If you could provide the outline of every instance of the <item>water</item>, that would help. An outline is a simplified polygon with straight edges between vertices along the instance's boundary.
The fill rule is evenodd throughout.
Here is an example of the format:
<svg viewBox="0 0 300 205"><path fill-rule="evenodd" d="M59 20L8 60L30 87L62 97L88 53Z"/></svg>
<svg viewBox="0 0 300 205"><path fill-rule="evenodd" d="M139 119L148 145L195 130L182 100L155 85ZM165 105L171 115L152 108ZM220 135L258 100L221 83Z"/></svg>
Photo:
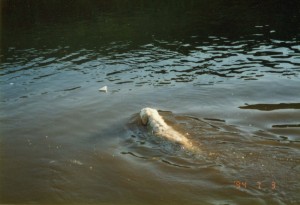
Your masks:
<svg viewBox="0 0 300 205"><path fill-rule="evenodd" d="M254 1L232 3L200 1L154 1L150 2L138 1L125 2L83 1L78 0L72 3L51 1L27 1L21 4L16 1L2 1L1 58L0 80L1 86L1 139L0 203L65 203L134 204L298 204L300 187L300 111L300 84L299 3L295 1L273 3L269 1L258 3ZM153 136L139 123L138 114L143 107L155 107L169 124L184 134L200 148L201 153L192 153L175 144ZM97 91L104 86L108 86L108 93Z"/></svg>

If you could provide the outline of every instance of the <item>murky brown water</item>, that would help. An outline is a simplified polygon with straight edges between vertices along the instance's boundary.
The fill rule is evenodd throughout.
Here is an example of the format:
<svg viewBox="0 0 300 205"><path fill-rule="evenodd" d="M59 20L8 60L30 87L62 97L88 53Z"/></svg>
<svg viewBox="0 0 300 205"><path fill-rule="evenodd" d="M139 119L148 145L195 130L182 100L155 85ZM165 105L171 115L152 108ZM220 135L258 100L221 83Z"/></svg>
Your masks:
<svg viewBox="0 0 300 205"><path fill-rule="evenodd" d="M34 1L29 1L24 5L4 4L1 56L0 82L1 86L0 147L0 203L44 203L147 204L300 204L300 178L300 80L299 13L299 3L283 4L279 7L264 3L240 3L235 6L219 1L209 4L205 1L184 3L158 2L141 4L134 2L126 4L115 2L102 4L91 1L89 5L78 2L71 6L63 6L56 12L57 2L44 7ZM138 114L143 107L157 108L168 124L183 133L199 147L200 152L192 153L168 141L153 136L139 123ZM27 6L31 8L34 15L28 17L25 13ZM108 86L108 93L98 92L99 87Z"/></svg>

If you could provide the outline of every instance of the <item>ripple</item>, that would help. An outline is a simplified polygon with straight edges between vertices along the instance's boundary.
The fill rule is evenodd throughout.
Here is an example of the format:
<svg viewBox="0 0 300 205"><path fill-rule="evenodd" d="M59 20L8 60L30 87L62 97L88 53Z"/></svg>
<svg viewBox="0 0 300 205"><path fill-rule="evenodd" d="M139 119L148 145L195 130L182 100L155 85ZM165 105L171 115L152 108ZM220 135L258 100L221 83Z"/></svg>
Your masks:
<svg viewBox="0 0 300 205"><path fill-rule="evenodd" d="M272 40L268 42L250 39L242 39L234 41L228 41L228 39L216 36L209 36L206 42L198 42L196 38L191 38L190 42L178 41L155 40L151 43L145 44L132 49L130 42L114 42L97 50L90 50L84 49L73 51L66 47L60 47L53 49L37 50L39 49L27 49L23 50L13 49L9 50L10 58L4 56L4 61L1 65L0 75L12 78L17 76L25 79L24 74L35 80L41 79L46 80L53 75L57 76L61 75L58 71L80 72L77 75L84 74L88 78L92 79L97 78L97 81L108 81L117 85L124 84L128 86L140 86L146 84L164 86L174 85L178 83L209 84L216 84L220 82L229 81L257 80L271 76L285 77L290 79L298 76L300 63L299 54L299 47L296 41L284 41ZM178 51L182 48L186 49L184 53Z"/></svg>
<svg viewBox="0 0 300 205"><path fill-rule="evenodd" d="M188 64L192 65L196 62L198 63L204 62L208 68L207 70L203 70L200 72L195 72L194 71L198 70L199 65L195 66L191 68L180 69L173 69L169 70L165 68L162 72L156 71L157 73L164 74L173 74L169 71L185 73L187 72L194 72L195 77L194 75L193 81L199 80L200 76L204 74L211 75L216 75L222 78L252 79L257 79L266 76L262 74L263 72L270 73L270 72L267 68L272 68L279 67L276 69L282 69L282 71L275 71L279 74L286 75L288 67L295 67L300 62L287 61L285 65L279 57L288 52L284 51L281 47L281 51L260 51L267 49L271 50L274 48L271 46L261 46L252 48L251 50L257 50L250 55L251 51L246 53L240 49L246 45L244 41L240 42L241 45L235 45L239 43L238 42L232 46L224 46L220 45L212 46L198 46L196 52L192 51L189 55L194 57L190 58L183 58L176 56L182 59L176 61L183 65ZM250 73L245 77L241 76L244 72L249 70L246 69L249 68L254 72ZM295 70L289 70L289 75L296 75ZM170 62L172 64L164 64L167 66L179 67ZM277 60L272 60L271 56L276 56ZM293 59L291 55L289 56L283 56L287 58ZM176 82L177 78L169 78ZM238 53L228 53L232 50ZM207 52L205 53L199 53L200 50ZM222 66L227 66L227 69L223 69ZM252 69L259 67L261 69ZM207 55L208 51L211 55ZM226 70L227 74L223 72ZM291 66L287 65L290 64Z"/></svg>
<svg viewBox="0 0 300 205"><path fill-rule="evenodd" d="M285 109L300 109L300 103L280 103L278 104L256 104L241 106L238 108L243 109L254 109L264 111L269 111Z"/></svg>
<svg viewBox="0 0 300 205"><path fill-rule="evenodd" d="M68 88L61 91L71 91L81 88L81 86L75 86L77 87Z"/></svg>
<svg viewBox="0 0 300 205"><path fill-rule="evenodd" d="M177 167L182 168L191 168L191 167L178 164L174 163L171 162L163 159L161 161L166 164Z"/></svg>
<svg viewBox="0 0 300 205"><path fill-rule="evenodd" d="M58 74L58 72L56 73L47 74L36 77L33 78L33 80L38 80L44 78L46 78L53 75Z"/></svg>
<svg viewBox="0 0 300 205"><path fill-rule="evenodd" d="M121 154L126 155L130 155L138 158L145 159L149 159L147 157L141 156L138 155L132 152L121 152Z"/></svg>
<svg viewBox="0 0 300 205"><path fill-rule="evenodd" d="M299 127L300 129L300 124L282 124L280 125L272 125L273 128L295 128Z"/></svg>

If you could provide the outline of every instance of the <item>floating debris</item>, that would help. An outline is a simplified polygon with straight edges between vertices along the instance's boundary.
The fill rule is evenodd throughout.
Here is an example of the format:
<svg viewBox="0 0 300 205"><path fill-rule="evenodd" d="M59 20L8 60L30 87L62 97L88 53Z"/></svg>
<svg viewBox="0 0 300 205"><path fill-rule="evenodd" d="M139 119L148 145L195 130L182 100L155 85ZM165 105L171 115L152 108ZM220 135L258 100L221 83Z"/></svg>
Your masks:
<svg viewBox="0 0 300 205"><path fill-rule="evenodd" d="M100 88L99 91L107 93L107 86L104 86Z"/></svg>

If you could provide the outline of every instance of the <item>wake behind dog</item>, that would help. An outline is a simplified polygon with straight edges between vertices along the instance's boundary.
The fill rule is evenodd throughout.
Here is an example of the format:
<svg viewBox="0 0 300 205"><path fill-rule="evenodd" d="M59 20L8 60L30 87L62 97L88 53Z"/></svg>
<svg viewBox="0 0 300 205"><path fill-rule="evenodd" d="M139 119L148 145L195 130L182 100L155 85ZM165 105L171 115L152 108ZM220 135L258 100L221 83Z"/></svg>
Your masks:
<svg viewBox="0 0 300 205"><path fill-rule="evenodd" d="M175 130L165 122L163 118L159 114L157 110L152 108L143 108L140 112L140 117L143 125L147 126L151 129L152 133L156 136L161 137L176 143L180 144L185 149L189 151L194 151L198 150L187 137Z"/></svg>

